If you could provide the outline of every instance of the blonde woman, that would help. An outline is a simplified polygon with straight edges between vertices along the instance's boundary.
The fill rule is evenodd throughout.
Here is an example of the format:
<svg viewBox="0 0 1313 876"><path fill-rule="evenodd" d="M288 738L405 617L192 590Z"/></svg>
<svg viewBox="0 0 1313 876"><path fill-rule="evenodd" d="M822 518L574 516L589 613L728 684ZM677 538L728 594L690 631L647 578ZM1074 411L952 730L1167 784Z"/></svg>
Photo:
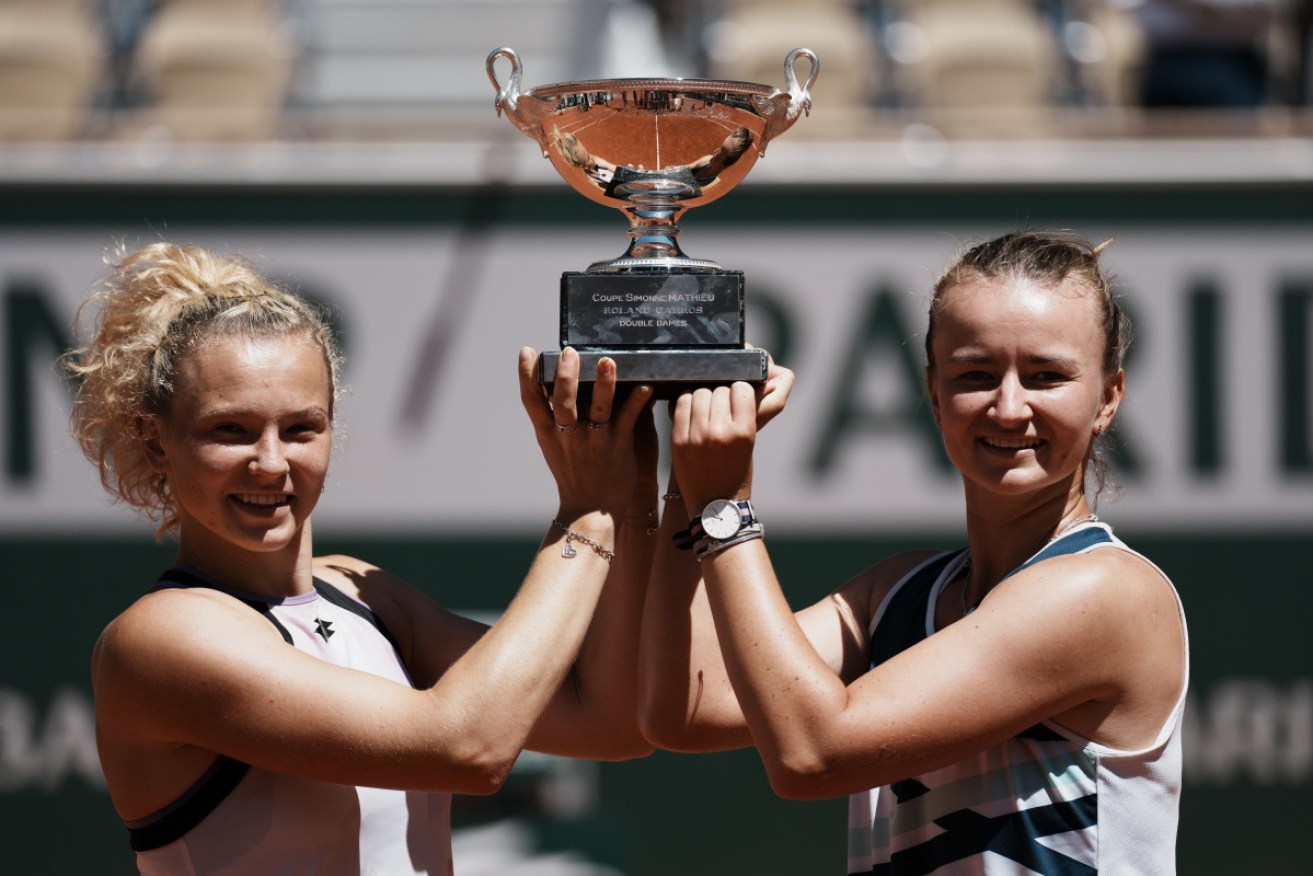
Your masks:
<svg viewBox="0 0 1313 876"><path fill-rule="evenodd" d="M142 874L450 874L450 794L495 792L524 746L572 756L623 759L649 752L635 725L632 674L638 614L649 553L645 512L656 501L653 453L634 449L636 429L647 435L646 387L616 404L614 362L600 364L589 409L577 410L578 357L565 353L551 398L537 386L533 350L520 351L521 397L561 496L559 505L520 591L492 630L455 615L364 559L314 555L311 519L329 468L341 358L329 328L316 308L271 283L243 260L197 247L158 243L115 257L109 275L84 308L95 314L90 338L66 360L80 380L74 415L76 434L112 496L146 513L178 541L176 561L106 628L95 647L92 669L99 749L112 801L127 826Z"/></svg>

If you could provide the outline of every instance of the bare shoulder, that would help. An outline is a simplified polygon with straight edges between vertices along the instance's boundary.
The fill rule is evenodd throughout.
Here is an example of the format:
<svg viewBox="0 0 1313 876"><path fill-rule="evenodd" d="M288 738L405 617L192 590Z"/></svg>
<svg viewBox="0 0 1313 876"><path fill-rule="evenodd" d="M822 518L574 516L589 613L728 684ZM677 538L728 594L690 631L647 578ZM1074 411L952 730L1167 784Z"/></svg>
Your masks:
<svg viewBox="0 0 1313 876"><path fill-rule="evenodd" d="M198 587L164 589L142 596L106 626L98 639L95 652L99 661L111 656L122 659L142 650L157 654L193 649L204 644L220 647L232 636L281 639L275 628L234 597L211 589Z"/></svg>
<svg viewBox="0 0 1313 876"><path fill-rule="evenodd" d="M1148 560L1126 550L1110 547L1044 560L1004 581L980 608L1006 611L1015 631L1043 653L1044 666L1059 667L1072 680L1082 679L1090 701L1117 707L1088 731L1092 737L1125 741L1152 738L1152 729L1159 726L1178 698L1185 681L1185 632L1179 603L1172 585Z"/></svg>
<svg viewBox="0 0 1313 876"><path fill-rule="evenodd" d="M225 633L248 627L252 631L273 631L267 622L253 623L258 617L235 598L215 590L198 587L162 589L142 596L107 625L97 641L96 653L128 654L140 647L167 650L195 645L197 639L208 638L207 630L222 628Z"/></svg>
<svg viewBox="0 0 1313 876"><path fill-rule="evenodd" d="M231 596L203 588L161 590L141 597L106 626L96 643L91 666L99 757L115 807L123 818L141 817L175 798L213 762L214 750L197 743L196 722L216 723L234 700L232 692L260 669L253 664L261 656L289 651L273 626Z"/></svg>
<svg viewBox="0 0 1313 876"><path fill-rule="evenodd" d="M285 646L275 627L233 597L207 588L164 589L141 597L107 626L97 640L92 659L92 683L96 693L98 720L107 726L126 721L141 730L147 716L159 712L149 707L160 698L211 686L222 687L226 678L237 679L244 670L253 671L251 661L267 650Z"/></svg>
<svg viewBox="0 0 1313 876"><path fill-rule="evenodd" d="M1055 557L1036 564L1008 579L999 589L1000 594L1005 590L1025 590L1028 601L1072 614L1091 612L1102 621L1097 626L1114 634L1134 629L1145 622L1160 623L1164 618L1175 619L1179 615L1178 603L1173 586L1155 566L1139 555L1115 546L1080 553Z"/></svg>
<svg viewBox="0 0 1313 876"><path fill-rule="evenodd" d="M1086 559L1084 575L1074 575L1077 598L1087 600L1117 622L1102 624L1121 647L1132 648L1138 642L1141 648L1157 652L1165 662L1184 651L1184 630L1181 618L1181 606L1174 587L1161 571L1143 557L1121 548L1104 548L1081 555Z"/></svg>

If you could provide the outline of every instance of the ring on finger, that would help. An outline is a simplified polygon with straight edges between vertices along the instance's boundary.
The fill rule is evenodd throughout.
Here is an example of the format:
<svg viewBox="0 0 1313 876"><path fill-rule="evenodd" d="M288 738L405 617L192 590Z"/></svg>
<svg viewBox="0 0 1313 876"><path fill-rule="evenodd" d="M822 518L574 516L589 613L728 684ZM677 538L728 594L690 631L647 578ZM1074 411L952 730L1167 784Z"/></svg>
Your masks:
<svg viewBox="0 0 1313 876"><path fill-rule="evenodd" d="M564 433L572 432L578 428L580 424L577 419L575 422L567 425L563 425L558 422L554 423L559 432Z"/></svg>
<svg viewBox="0 0 1313 876"><path fill-rule="evenodd" d="M594 430L606 429L609 425L609 421L595 422L590 420L588 423L588 428Z"/></svg>

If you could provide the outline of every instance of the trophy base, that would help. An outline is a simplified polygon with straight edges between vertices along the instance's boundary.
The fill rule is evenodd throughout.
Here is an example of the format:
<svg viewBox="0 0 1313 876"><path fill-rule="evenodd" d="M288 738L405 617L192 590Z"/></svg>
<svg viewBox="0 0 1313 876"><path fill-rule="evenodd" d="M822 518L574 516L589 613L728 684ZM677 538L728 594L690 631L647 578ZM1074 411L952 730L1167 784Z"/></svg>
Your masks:
<svg viewBox="0 0 1313 876"><path fill-rule="evenodd" d="M701 386L724 385L738 381L760 384L767 378L768 361L766 351L757 349L595 349L579 350L581 383L591 383L594 379L598 360L606 356L616 361L619 384L650 384L657 399L669 399ZM539 380L545 384L553 384L560 355L559 351L541 354L539 362Z"/></svg>
<svg viewBox="0 0 1313 876"><path fill-rule="evenodd" d="M560 346L581 349L705 349L740 350L744 348L745 281L743 271L644 270L627 273L564 272L560 281Z"/></svg>

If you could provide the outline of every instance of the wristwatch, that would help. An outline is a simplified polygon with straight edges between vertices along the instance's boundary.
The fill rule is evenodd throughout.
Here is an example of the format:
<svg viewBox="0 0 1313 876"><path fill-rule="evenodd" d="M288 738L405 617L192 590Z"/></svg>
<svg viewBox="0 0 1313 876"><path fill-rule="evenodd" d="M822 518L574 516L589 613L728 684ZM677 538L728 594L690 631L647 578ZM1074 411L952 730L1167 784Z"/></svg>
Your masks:
<svg viewBox="0 0 1313 876"><path fill-rule="evenodd" d="M744 529L759 522L749 500L715 499L706 505L701 515L690 524L690 533L695 541L704 536L717 541L722 541L732 538Z"/></svg>

